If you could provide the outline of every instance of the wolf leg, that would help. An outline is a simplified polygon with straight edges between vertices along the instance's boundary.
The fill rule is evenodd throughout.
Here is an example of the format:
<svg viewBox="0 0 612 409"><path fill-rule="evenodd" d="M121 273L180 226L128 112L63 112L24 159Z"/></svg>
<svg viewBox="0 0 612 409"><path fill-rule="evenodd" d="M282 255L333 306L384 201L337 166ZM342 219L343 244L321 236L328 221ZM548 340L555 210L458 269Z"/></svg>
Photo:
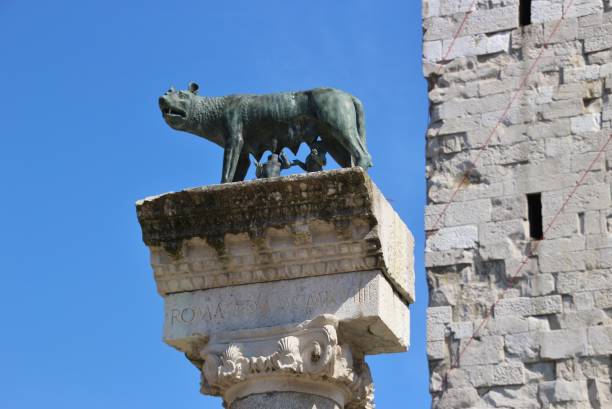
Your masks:
<svg viewBox="0 0 612 409"><path fill-rule="evenodd" d="M224 150L223 171L221 183L226 183L232 181L234 178L240 154L241 149L243 144L242 138L232 138L226 145Z"/></svg>
<svg viewBox="0 0 612 409"><path fill-rule="evenodd" d="M367 151L362 140L361 139L357 130L349 128L341 132L342 135L340 140L350 153L352 158L353 166L358 166L365 170L372 166L371 156Z"/></svg>
<svg viewBox="0 0 612 409"><path fill-rule="evenodd" d="M352 159L350 154L344 146L338 142L337 138L333 137L322 137L322 146L332 157L341 167L351 167L352 163Z"/></svg>
<svg viewBox="0 0 612 409"><path fill-rule="evenodd" d="M222 178L221 183L225 183L233 181L236 170L243 146L242 125L239 118L235 117L228 120L228 136L225 142Z"/></svg>
<svg viewBox="0 0 612 409"><path fill-rule="evenodd" d="M234 110L227 115L225 119L226 128L223 165L221 183L225 183L233 181L238 163L242 153L242 148L244 143L242 134L243 126L240 110Z"/></svg>
<svg viewBox="0 0 612 409"><path fill-rule="evenodd" d="M250 166L251 160L250 162L249 154L243 151L240 156L232 182L236 182L239 181L243 181L247 173Z"/></svg>

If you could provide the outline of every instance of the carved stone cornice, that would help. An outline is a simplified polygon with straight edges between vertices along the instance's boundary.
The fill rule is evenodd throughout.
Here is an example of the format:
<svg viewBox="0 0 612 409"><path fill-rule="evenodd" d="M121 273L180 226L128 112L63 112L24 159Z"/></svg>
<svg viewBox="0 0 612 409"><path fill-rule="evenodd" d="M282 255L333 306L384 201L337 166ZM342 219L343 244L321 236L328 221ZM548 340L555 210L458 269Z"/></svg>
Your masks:
<svg viewBox="0 0 612 409"><path fill-rule="evenodd" d="M151 260L159 292L163 295L230 286L360 271L380 270L407 303L414 303L414 278L412 257L413 239L406 227L365 172L360 167L244 182L230 183L186 190L145 199L137 203L137 212L145 242L151 250Z"/></svg>
<svg viewBox="0 0 612 409"><path fill-rule="evenodd" d="M144 242L149 246L162 246L171 253L180 253L181 241L195 237L205 239L222 252L224 234L248 233L251 238L261 237L268 228L284 228L297 220L312 219L335 221L341 227L355 217L366 219L372 219L371 202L365 172L352 169L344 169L305 175L295 175L284 177L215 185L175 192L145 199L137 203L137 213L142 229ZM372 225L376 220L369 220Z"/></svg>
<svg viewBox="0 0 612 409"><path fill-rule="evenodd" d="M210 341L200 352L202 375L202 393L222 396L227 403L250 394L283 391L303 392L324 396L337 402L340 407L354 409L373 409L373 386L369 370L364 361L353 357L349 346L339 344L337 334L337 321L334 317L326 315L293 327L281 327L221 334L213 336Z"/></svg>

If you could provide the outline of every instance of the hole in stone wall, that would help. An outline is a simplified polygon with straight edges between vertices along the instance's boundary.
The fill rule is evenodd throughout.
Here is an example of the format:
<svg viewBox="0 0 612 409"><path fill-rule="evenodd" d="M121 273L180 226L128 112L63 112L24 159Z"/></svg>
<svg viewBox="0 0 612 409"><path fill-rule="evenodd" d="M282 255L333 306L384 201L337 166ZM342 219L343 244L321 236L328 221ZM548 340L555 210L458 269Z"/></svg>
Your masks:
<svg viewBox="0 0 612 409"><path fill-rule="evenodd" d="M504 260L494 260L484 261L476 260L475 266L476 272L481 278L481 281L488 280L494 280L499 285L507 281L506 269Z"/></svg>
<svg viewBox="0 0 612 409"><path fill-rule="evenodd" d="M532 1L530 0L520 0L519 7L519 18L520 26L526 26L531 24L531 17Z"/></svg>
<svg viewBox="0 0 612 409"><path fill-rule="evenodd" d="M542 214L541 193L533 193L527 195L528 211L528 216L530 232L530 237L535 240L543 240L543 227Z"/></svg>
<svg viewBox="0 0 612 409"><path fill-rule="evenodd" d="M550 315L546 316L548 320L550 329L553 330L557 330L561 329L561 324L557 315L551 314L553 315Z"/></svg>
<svg viewBox="0 0 612 409"><path fill-rule="evenodd" d="M585 213L583 212L579 212L578 215L579 228L580 234L584 235L585 233Z"/></svg>
<svg viewBox="0 0 612 409"><path fill-rule="evenodd" d="M565 84L565 76L564 67L560 67L559 74L559 83L560 85Z"/></svg>
<svg viewBox="0 0 612 409"><path fill-rule="evenodd" d="M602 108L602 98L583 98L583 104L587 113L597 113L601 112Z"/></svg>

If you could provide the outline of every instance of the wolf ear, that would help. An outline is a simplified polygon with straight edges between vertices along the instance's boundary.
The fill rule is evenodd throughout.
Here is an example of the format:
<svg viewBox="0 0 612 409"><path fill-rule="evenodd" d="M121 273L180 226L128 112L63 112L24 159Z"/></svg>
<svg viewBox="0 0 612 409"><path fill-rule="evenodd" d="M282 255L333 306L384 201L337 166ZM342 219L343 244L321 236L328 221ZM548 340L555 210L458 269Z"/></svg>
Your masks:
<svg viewBox="0 0 612 409"><path fill-rule="evenodd" d="M189 85L189 92L190 90L193 94L197 94L198 90L199 90L199 86L198 84L194 82L190 82Z"/></svg>

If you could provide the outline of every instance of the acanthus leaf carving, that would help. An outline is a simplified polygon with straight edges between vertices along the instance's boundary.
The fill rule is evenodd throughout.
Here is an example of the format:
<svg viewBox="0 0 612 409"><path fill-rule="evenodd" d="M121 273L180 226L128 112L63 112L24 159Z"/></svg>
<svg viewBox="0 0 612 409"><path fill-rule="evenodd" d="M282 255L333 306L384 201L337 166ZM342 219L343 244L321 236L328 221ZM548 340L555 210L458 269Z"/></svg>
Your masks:
<svg viewBox="0 0 612 409"><path fill-rule="evenodd" d="M239 346L235 344L230 344L221 357L221 364L218 368L217 373L217 379L226 380L234 380L232 379L242 380L246 378L246 370L248 372L249 362L243 355Z"/></svg>
<svg viewBox="0 0 612 409"><path fill-rule="evenodd" d="M213 342L205 347L201 353L204 363L202 370L202 391L207 394L222 395L225 390L246 381L253 381L260 378L268 380L275 377L279 379L289 377L300 378L334 384L344 391L348 401L352 402L351 409L373 409L373 390L371 378L365 362L356 362L348 346L339 344L336 331L337 322L320 324L322 320L316 319L298 326L295 330L276 335L248 337L237 336L234 342ZM258 353L269 348L270 352L266 354Z"/></svg>
<svg viewBox="0 0 612 409"><path fill-rule="evenodd" d="M298 338L294 336L289 336L280 339L278 343L279 349L271 358L274 367L282 371L292 371L298 373L303 372L303 363L299 348L299 344L300 342Z"/></svg>

